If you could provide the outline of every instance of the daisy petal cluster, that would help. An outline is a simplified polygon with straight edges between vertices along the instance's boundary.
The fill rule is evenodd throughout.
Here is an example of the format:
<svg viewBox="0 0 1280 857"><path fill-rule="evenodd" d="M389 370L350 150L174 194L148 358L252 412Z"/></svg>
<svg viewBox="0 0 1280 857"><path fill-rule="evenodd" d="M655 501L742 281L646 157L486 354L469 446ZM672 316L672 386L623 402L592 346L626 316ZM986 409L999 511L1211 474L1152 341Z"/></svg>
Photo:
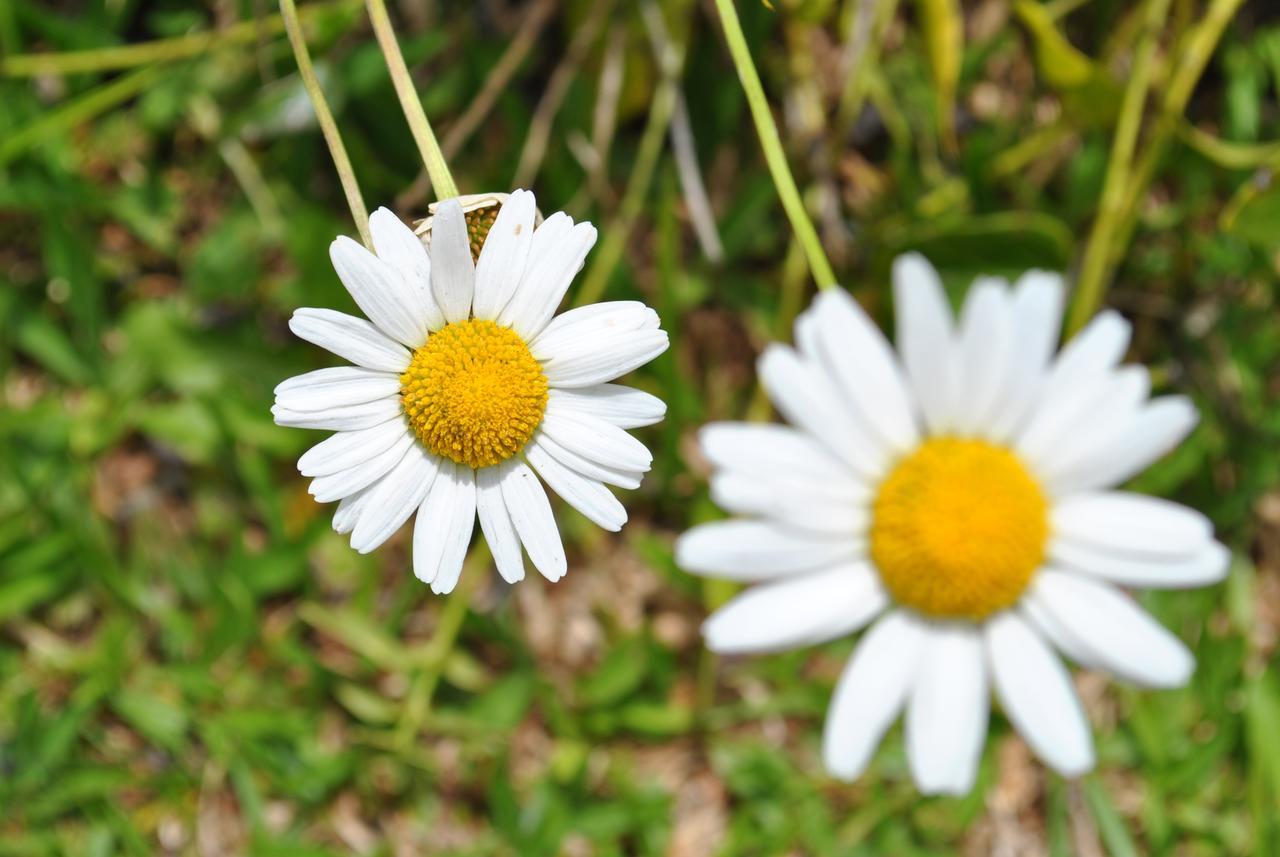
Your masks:
<svg viewBox="0 0 1280 857"><path fill-rule="evenodd" d="M608 485L635 489L652 462L651 454L626 431L662 420L666 405L647 393L609 382L663 353L669 342L655 311L636 301L607 302L555 313L596 238L596 229L559 211L537 224L534 194L517 189L479 231L457 200L442 201L434 210L429 247L391 212L380 208L370 219L374 253L345 236L333 241L330 257L339 276L366 319L327 309L299 308L289 322L292 332L355 365L322 369L288 379L277 387L273 414L277 424L336 432L304 454L297 464L317 501L339 503L332 523L363 554L380 546L417 511L413 537L413 573L440 594L454 589L477 517L501 575L511 583L524 577L523 551L540 573L554 582L567 572L565 553L543 482L594 523L617 532L628 516Z"/></svg>
<svg viewBox="0 0 1280 857"><path fill-rule="evenodd" d="M709 647L721 653L768 652L819 643L868 628L838 681L829 708L823 742L824 763L834 775L850 780L862 775L887 730L905 710L905 744L913 777L923 792L960 794L972 789L986 735L991 694L1040 758L1066 776L1080 775L1095 764L1088 722L1061 657L1147 687L1175 687L1187 682L1195 664L1188 648L1135 603L1126 587L1200 587L1223 579L1230 558L1202 514L1172 502L1116 489L1175 446L1196 424L1197 412L1184 396L1150 397L1150 378L1143 367L1121 365L1131 328L1117 313L1104 312L1058 352L1064 290L1059 276L1030 271L1013 283L983 277L972 285L956 321L936 271L921 257L909 254L894 264L897 351L849 295L838 289L826 290L796 322L796 348L772 344L760 359L761 381L789 425L714 423L700 433L701 448L713 466L711 495L726 511L743 517L694 527L677 542L677 564L694 573L754 584L710 617L703 630Z"/></svg>

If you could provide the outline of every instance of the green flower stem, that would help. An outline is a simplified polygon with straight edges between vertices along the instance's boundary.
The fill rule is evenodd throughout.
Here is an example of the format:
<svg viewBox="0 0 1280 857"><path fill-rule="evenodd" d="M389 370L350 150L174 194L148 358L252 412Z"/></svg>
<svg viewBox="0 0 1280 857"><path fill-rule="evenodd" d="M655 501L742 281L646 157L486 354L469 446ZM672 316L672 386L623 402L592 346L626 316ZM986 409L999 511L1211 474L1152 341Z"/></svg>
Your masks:
<svg viewBox="0 0 1280 857"><path fill-rule="evenodd" d="M788 165L777 127L766 99L760 79L753 62L732 0L714 0L725 34L726 40L748 102L768 167L786 213L805 255L810 270L819 288L827 288L836 285L835 274L822 246L812 221L808 216L793 176Z"/></svg>
<svg viewBox="0 0 1280 857"><path fill-rule="evenodd" d="M299 71L339 176L349 208L358 231L365 246L372 249L372 241L369 226L369 216L355 176L354 171L337 126L313 67L294 0L280 0L281 13Z"/></svg>
<svg viewBox="0 0 1280 857"><path fill-rule="evenodd" d="M1096 313L1104 298L1111 272L1112 243L1117 237L1117 225L1124 212L1126 194L1131 183L1131 171L1151 78L1153 59L1159 36L1171 6L1171 0L1147 0L1143 22L1143 28L1135 54L1115 131L1099 207L1084 254L1068 325L1069 334L1078 331Z"/></svg>
<svg viewBox="0 0 1280 857"><path fill-rule="evenodd" d="M446 163L444 156L425 113L399 47L385 4L385 0L367 0L366 4L375 35L383 53L398 97L437 197L442 200L459 196L459 192Z"/></svg>
<svg viewBox="0 0 1280 857"><path fill-rule="evenodd" d="M283 15L273 15L259 20L243 21L215 31L194 33L178 37L128 45L69 52L18 54L0 58L0 76L17 77L56 75L108 71L174 61L203 55L212 49L250 43L262 36L274 36L286 28ZM301 19L305 21L322 14L352 6L352 0L311 4L300 12Z"/></svg>

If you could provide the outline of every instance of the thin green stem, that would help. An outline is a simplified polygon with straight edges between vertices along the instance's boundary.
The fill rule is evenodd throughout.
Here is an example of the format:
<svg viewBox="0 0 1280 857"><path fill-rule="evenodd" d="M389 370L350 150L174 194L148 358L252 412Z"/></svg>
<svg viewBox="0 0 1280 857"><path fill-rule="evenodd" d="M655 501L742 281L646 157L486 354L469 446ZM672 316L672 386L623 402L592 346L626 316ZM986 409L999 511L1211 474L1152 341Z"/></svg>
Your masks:
<svg viewBox="0 0 1280 857"><path fill-rule="evenodd" d="M194 33L183 36L135 44L70 52L22 54L0 57L0 76L19 77L54 75L107 71L179 60L202 55L212 49L253 42L261 35L276 35L285 28L284 16L274 15L263 19L240 22L216 31ZM299 13L305 22L316 16L352 5L352 0L311 4Z"/></svg>
<svg viewBox="0 0 1280 857"><path fill-rule="evenodd" d="M1117 237L1116 225L1124 213L1125 196L1130 184L1134 153L1141 128L1151 78L1153 59L1159 36L1171 6L1171 0L1147 0L1143 28L1135 54L1114 135L1099 207L1086 247L1068 325L1069 334L1078 331L1094 315L1104 299L1110 275L1109 261L1112 257L1112 243Z"/></svg>
<svg viewBox="0 0 1280 857"><path fill-rule="evenodd" d="M375 35L386 61L396 93L438 199L457 197L459 193L438 142L427 118L403 57L385 5L385 0L367 0L366 4Z"/></svg>
<svg viewBox="0 0 1280 857"><path fill-rule="evenodd" d="M787 161L778 130L749 50L733 0L714 0L724 30L727 43L751 111L767 164L787 216L802 247L812 275L820 289L836 285L836 277L805 207Z"/></svg>
<svg viewBox="0 0 1280 857"><path fill-rule="evenodd" d="M312 64L294 0L280 0L281 11L287 33L302 79L336 168L355 224L365 246L372 249L368 212L341 136Z"/></svg>

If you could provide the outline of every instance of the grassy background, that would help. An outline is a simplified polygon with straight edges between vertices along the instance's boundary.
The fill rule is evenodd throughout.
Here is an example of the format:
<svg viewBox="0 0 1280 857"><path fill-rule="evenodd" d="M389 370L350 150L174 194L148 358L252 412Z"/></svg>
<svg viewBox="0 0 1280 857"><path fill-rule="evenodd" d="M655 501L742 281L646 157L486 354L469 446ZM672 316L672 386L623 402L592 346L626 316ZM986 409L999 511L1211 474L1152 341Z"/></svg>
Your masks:
<svg viewBox="0 0 1280 857"><path fill-rule="evenodd" d="M811 285L767 173L709 2L393 2L406 54L465 193L533 186L544 211L565 209L603 231L583 280L612 298L641 297L660 311L674 347L633 379L670 402L667 422L640 433L658 457L620 537L602 533L558 502L571 568L563 583L501 584L480 552L465 574L481 579L471 610L432 596L410 574L407 532L370 557L351 552L292 466L318 434L274 427L267 411L278 380L333 361L287 334L286 317L299 304L352 309L325 252L334 234L354 232L269 0L8 0L0 8L0 854L511 855L1263 855L1280 853L1280 685L1273 669L1280 622L1280 193L1270 187L1279 156L1280 15L1266 0L1246 3L1229 24L1185 106L1164 101L1209 2L1175 0L1157 26L1151 90L1137 152L1153 169L1130 180L1134 215L1105 239L1118 268L1107 300L1136 324L1132 358L1151 364L1156 389L1191 394L1205 414L1193 437L1136 484L1206 510L1238 557L1228 582L1211 590L1143 596L1143 602L1195 649L1200 668L1188 689L1146 694L1082 673L1077 682L1097 732L1100 770L1076 785L1045 774L997 713L975 793L961 800L918 797L895 730L869 775L851 787L825 778L817 754L823 711L851 640L775 657L719 663L701 650L697 624L722 593L673 568L670 540L689 523L714 516L691 435L701 421L765 413L754 390L752 358L808 298ZM802 188L843 283L888 324L886 269L895 253L919 248L942 267L957 296L973 274L1078 266L1098 209L1116 118L1149 1L1080 0L951 2L741 0L741 13ZM312 46L368 200L420 216L429 197L413 186L420 165L358 1L303 5ZM686 99L696 169L707 189L724 260L711 262L666 134L677 91ZM456 128L488 81L496 97L467 140Z"/></svg>

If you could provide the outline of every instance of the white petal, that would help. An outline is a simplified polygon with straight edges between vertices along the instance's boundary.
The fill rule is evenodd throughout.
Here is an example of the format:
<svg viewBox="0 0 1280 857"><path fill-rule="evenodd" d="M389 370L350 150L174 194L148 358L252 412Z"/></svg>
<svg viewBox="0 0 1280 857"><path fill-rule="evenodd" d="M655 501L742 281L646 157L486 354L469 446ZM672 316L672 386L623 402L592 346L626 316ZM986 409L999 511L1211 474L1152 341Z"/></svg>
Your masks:
<svg viewBox="0 0 1280 857"><path fill-rule="evenodd" d="M974 785L988 724L989 695L981 636L971 625L950 624L930 627L907 706L906 719L906 740L909 764L916 784L922 793L960 795L968 793Z"/></svg>
<svg viewBox="0 0 1280 857"><path fill-rule="evenodd" d="M642 480L643 472L611 467L591 460L571 450L567 449L549 437L543 431L537 431L529 446L537 446L541 448L560 463L586 477L626 489L638 488Z"/></svg>
<svg viewBox="0 0 1280 857"><path fill-rule="evenodd" d="M581 338L557 351L555 357L543 363L543 369L549 384L553 387L579 388L597 385L617 378L649 362L667 350L669 343L668 333L659 329L647 329L638 331L622 332L605 331Z"/></svg>
<svg viewBox="0 0 1280 857"><path fill-rule="evenodd" d="M775 405L788 421L808 432L861 476L873 480L881 477L888 464L887 456L874 454L868 447L864 434L847 408L831 398L817 368L805 362L789 347L771 343L758 361L760 380Z"/></svg>
<svg viewBox="0 0 1280 857"><path fill-rule="evenodd" d="M480 319L495 320L514 294L524 273L530 252L534 233L535 199L532 193L518 188L506 199L488 233L475 267L474 316Z"/></svg>
<svg viewBox="0 0 1280 857"><path fill-rule="evenodd" d="M963 435L986 434L983 430L1007 389L1011 363L1015 362L1011 351L1013 339L1013 318L1007 283L1001 279L983 277L976 280L969 290L960 316L957 356L963 392L953 400L953 428Z"/></svg>
<svg viewBox="0 0 1280 857"><path fill-rule="evenodd" d="M345 470L368 460L393 446L411 431L404 421L391 420L363 430L338 432L309 449L298 461L298 470L303 476L318 477Z"/></svg>
<svg viewBox="0 0 1280 857"><path fill-rule="evenodd" d="M532 563L552 583L562 578L567 570L567 560L551 507L545 492L531 468L525 462L516 461L501 476L502 493L508 512Z"/></svg>
<svg viewBox="0 0 1280 857"><path fill-rule="evenodd" d="M1110 487L1124 482L1176 447L1198 422L1198 413L1190 400L1181 396L1168 396L1150 401L1124 428L1089 450L1089 455L1079 457L1058 472L1048 484L1049 490L1060 497L1075 492Z"/></svg>
<svg viewBox="0 0 1280 857"><path fill-rule="evenodd" d="M866 768L883 736L898 715L913 685L925 639L925 632L904 611L897 611L880 620L864 636L838 681L829 706L823 735L823 757L827 770L835 777L848 781L858 778Z"/></svg>
<svg viewBox="0 0 1280 857"><path fill-rule="evenodd" d="M354 405L398 395L400 387L399 376L390 373L357 367L335 367L317 370L289 378L275 387L275 403L286 409L298 411L315 411L333 407Z"/></svg>
<svg viewBox="0 0 1280 857"><path fill-rule="evenodd" d="M703 453L713 465L747 475L767 477L783 476L805 478L851 486L855 489L866 485L866 481L854 477L853 472L829 450L809 435L787 426L771 424L719 422L706 424L699 430L698 439Z"/></svg>
<svg viewBox="0 0 1280 857"><path fill-rule="evenodd" d="M1005 394L997 404L989 422L988 433L991 439L1003 442L1013 437L1025 421L1045 376L1060 334L1064 301L1064 287L1061 275L1040 271L1029 271L1019 278L1012 297L1013 341Z"/></svg>
<svg viewBox="0 0 1280 857"><path fill-rule="evenodd" d="M415 511L425 498L438 471L439 460L417 444L412 444L402 460L385 476L370 489L367 499L363 501L364 509L352 533L351 544L359 553L368 553L386 541Z"/></svg>
<svg viewBox="0 0 1280 857"><path fill-rule="evenodd" d="M877 326L847 292L837 288L825 290L815 300L817 342L825 363L862 418L882 441L895 451L903 452L918 444L919 435L911 400L902 371L891 347Z"/></svg>
<svg viewBox="0 0 1280 857"><path fill-rule="evenodd" d="M426 318L422 316L421 307L409 290L406 280L399 271L347 236L339 236L330 246L330 257L340 279L364 314L381 330L392 338L412 348L416 348L426 341L428 330Z"/></svg>
<svg viewBox="0 0 1280 857"><path fill-rule="evenodd" d="M334 530L340 534L347 534L353 531L363 511L367 506L367 499L371 493L371 489L365 489L340 500L335 510L333 521Z"/></svg>
<svg viewBox="0 0 1280 857"><path fill-rule="evenodd" d="M715 473L710 480L710 494L716 504L728 513L766 517L801 528L836 534L864 535L870 523L870 510L866 500L839 494L840 484L780 478L763 479L731 471Z"/></svg>
<svg viewBox="0 0 1280 857"><path fill-rule="evenodd" d="M1051 569L1043 569L1035 578L1024 599L1024 610L1044 633L1065 653L1084 666L1105 670L1120 678L1148 687L1170 688L1185 685L1194 669L1194 658L1184 644L1137 605L1132 598L1109 585Z"/></svg>
<svg viewBox="0 0 1280 857"><path fill-rule="evenodd" d="M1108 550L1097 550L1062 539L1053 539L1049 547L1049 559L1062 569L1110 581L1122 585L1146 588L1187 588L1211 585L1225 579L1230 563L1230 551L1216 541L1209 541L1195 553L1175 558L1166 558L1121 554Z"/></svg>
<svg viewBox="0 0 1280 857"><path fill-rule="evenodd" d="M1155 497L1125 492L1074 494L1059 501L1052 510L1051 527L1056 539L1064 539L1090 549L1136 554L1135 558L1178 557L1198 552L1213 538L1213 526L1204 515L1185 506Z"/></svg>
<svg viewBox="0 0 1280 857"><path fill-rule="evenodd" d="M1077 777L1094 767L1094 755L1089 726L1067 670L1040 637L1015 613L1007 611L986 622L984 633L994 688L1008 718L1039 757L1065 777Z"/></svg>
<svg viewBox="0 0 1280 857"><path fill-rule="evenodd" d="M591 521L611 532L619 532L628 518L624 507L605 485L598 481L590 479L560 463L542 448L535 444L526 448L526 456L529 463L553 491Z"/></svg>
<svg viewBox="0 0 1280 857"><path fill-rule="evenodd" d="M550 389L548 398L547 413L555 412L561 409L572 412L592 415L623 429L629 429L651 425L661 421L666 414L666 405L662 400L641 390L614 384L601 384L593 386L573 389Z"/></svg>
<svg viewBox="0 0 1280 857"><path fill-rule="evenodd" d="M1148 395L1150 387L1149 374L1145 367L1129 366L1113 371L1107 371L1082 380L1079 385L1048 399L1041 399L1030 415L1014 444L1020 455L1037 470L1047 470L1062 463L1064 449L1079 448L1082 443L1096 443L1100 432L1113 431L1119 419L1131 419Z"/></svg>
<svg viewBox="0 0 1280 857"><path fill-rule="evenodd" d="M559 221L557 213L546 219L536 231L524 275L516 292L500 316L500 322L510 326L528 342L538 335L551 319L562 300L573 278L582 267L586 256L596 241L596 229L589 223L574 224L566 215Z"/></svg>
<svg viewBox="0 0 1280 857"><path fill-rule="evenodd" d="M656 330L661 324L656 312L639 301L613 301L594 304L569 310L555 317L529 344L530 351L539 361L549 361L566 348L571 349L584 338L594 338L599 341L618 342L625 341L621 335L641 330Z"/></svg>
<svg viewBox="0 0 1280 857"><path fill-rule="evenodd" d="M591 415L578 413L546 413L539 430L559 445L593 461L616 469L646 472L652 464L652 455L643 444L618 427Z"/></svg>
<svg viewBox="0 0 1280 857"><path fill-rule="evenodd" d="M508 583L514 583L524 578L525 571L519 538L502 496L501 481L503 474L513 466L510 460L499 465L476 470L476 498L477 512L482 531L493 557L499 573Z"/></svg>
<svg viewBox="0 0 1280 857"><path fill-rule="evenodd" d="M1114 310L1105 310L1097 315L1090 323L1065 345L1051 369L1042 391L1043 397L1047 400L1081 384L1105 374L1119 363L1127 350L1131 334L1131 325Z"/></svg>
<svg viewBox="0 0 1280 857"><path fill-rule="evenodd" d="M355 364L372 369L397 373L403 372L409 365L411 356L408 350L380 331L369 321L328 309L312 308L301 308L295 311L289 322L290 329L295 335Z"/></svg>
<svg viewBox="0 0 1280 857"><path fill-rule="evenodd" d="M447 323L463 321L469 318L474 294L475 272L463 210L456 199L441 201L437 207L432 224L430 248L432 291Z"/></svg>
<svg viewBox="0 0 1280 857"><path fill-rule="evenodd" d="M897 326L896 341L906 374L912 386L925 423L933 433L945 432L951 425L957 367L956 344L952 328L952 314L941 280L932 265L921 255L912 253L897 257L893 266L893 288Z"/></svg>
<svg viewBox="0 0 1280 857"><path fill-rule="evenodd" d="M1139 415L1147 401L1149 393L1149 375L1144 367L1128 367L1113 374L1104 396L1096 400L1090 413L1070 426L1068 431L1056 441L1052 450L1031 462L1041 479L1053 485L1058 484L1063 474L1079 468L1083 462L1091 460L1125 434Z"/></svg>
<svg viewBox="0 0 1280 857"><path fill-rule="evenodd" d="M718 610L704 623L702 631L708 648L722 654L756 653L778 651L821 643L857 631L886 608L888 599L876 575L866 562L845 564L792 579L755 586L738 595Z"/></svg>
<svg viewBox="0 0 1280 857"><path fill-rule="evenodd" d="M295 411L275 404L271 410L276 424L283 426L340 431L354 431L369 428L398 417L402 414L399 397L395 396L357 404L333 407L318 411Z"/></svg>
<svg viewBox="0 0 1280 857"><path fill-rule="evenodd" d="M470 467L460 466L451 461L441 459L439 471L426 498L420 506L415 524L413 544L413 567L416 578L430 584L434 594L450 593L458 581L475 522L476 512L476 490L474 474Z"/></svg>
<svg viewBox="0 0 1280 857"><path fill-rule="evenodd" d="M745 581L765 580L816 569L856 559L863 553L863 545L852 536L834 537L764 521L730 520L703 524L693 527L678 538L675 547L675 562L686 571L706 576Z"/></svg>
<svg viewBox="0 0 1280 857"><path fill-rule="evenodd" d="M317 478L310 484L309 491L318 502L324 503L336 501L355 493L372 484L392 469L404 456L415 439L407 433L401 433L398 440L390 447L368 459L343 470Z"/></svg>
<svg viewBox="0 0 1280 857"><path fill-rule="evenodd" d="M422 319L429 330L434 331L443 327L445 323L443 315L431 291L431 274L430 257L420 237L386 208L379 208L370 217L370 229L375 251L379 257L398 271L404 280L407 300L414 306L415 317Z"/></svg>

